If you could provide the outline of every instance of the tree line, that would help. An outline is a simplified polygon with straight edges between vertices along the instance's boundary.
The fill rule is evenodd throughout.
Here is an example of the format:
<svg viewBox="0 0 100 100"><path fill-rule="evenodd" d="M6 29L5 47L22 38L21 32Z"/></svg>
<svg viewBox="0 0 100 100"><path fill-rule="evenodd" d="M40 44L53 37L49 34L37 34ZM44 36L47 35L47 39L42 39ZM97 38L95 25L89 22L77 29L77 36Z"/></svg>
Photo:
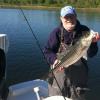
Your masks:
<svg viewBox="0 0 100 100"><path fill-rule="evenodd" d="M100 7L100 0L0 0L0 4L16 4L29 5L39 5L46 6L44 5L49 6L59 6L68 5L72 5L78 7Z"/></svg>

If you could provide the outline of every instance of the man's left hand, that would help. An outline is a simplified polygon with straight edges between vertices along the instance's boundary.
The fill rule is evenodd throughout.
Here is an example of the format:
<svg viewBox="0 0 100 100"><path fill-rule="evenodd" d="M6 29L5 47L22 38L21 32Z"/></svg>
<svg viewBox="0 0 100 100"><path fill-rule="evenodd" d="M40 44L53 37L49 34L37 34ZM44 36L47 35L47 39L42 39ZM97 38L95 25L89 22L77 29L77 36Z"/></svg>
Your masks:
<svg viewBox="0 0 100 100"><path fill-rule="evenodd" d="M97 31L96 33L95 31L94 36L92 40L92 42L98 42L96 41L100 40L100 35Z"/></svg>

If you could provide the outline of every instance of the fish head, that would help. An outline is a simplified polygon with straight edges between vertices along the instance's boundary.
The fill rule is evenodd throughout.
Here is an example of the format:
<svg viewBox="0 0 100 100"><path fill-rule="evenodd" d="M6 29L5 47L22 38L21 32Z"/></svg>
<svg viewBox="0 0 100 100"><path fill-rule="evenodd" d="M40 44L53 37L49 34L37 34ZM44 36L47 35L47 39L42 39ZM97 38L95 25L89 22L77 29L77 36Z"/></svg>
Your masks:
<svg viewBox="0 0 100 100"><path fill-rule="evenodd" d="M81 42L82 44L83 45L87 47L90 46L90 45L92 41L92 39L94 35L92 32L88 31L84 31L82 34Z"/></svg>

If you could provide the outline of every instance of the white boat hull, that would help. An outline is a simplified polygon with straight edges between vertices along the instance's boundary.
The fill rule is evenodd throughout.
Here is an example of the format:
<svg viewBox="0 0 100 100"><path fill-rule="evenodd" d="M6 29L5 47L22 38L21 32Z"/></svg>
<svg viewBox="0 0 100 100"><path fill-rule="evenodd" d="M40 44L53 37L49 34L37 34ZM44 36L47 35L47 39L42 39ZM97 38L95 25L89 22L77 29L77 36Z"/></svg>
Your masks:
<svg viewBox="0 0 100 100"><path fill-rule="evenodd" d="M48 83L45 81L38 79L36 80L30 81L21 83L14 85L10 86L9 88L9 92L7 100L64 100L64 97L62 96L55 96L47 97L49 96L48 89ZM70 99L66 98L66 100L72 100Z"/></svg>
<svg viewBox="0 0 100 100"><path fill-rule="evenodd" d="M58 96L50 96L52 97L48 97L43 100L73 100L68 98L67 97L59 96Z"/></svg>
<svg viewBox="0 0 100 100"><path fill-rule="evenodd" d="M48 85L46 81L40 80L38 79L36 80L25 82L11 86L10 85L9 90L8 99L6 100L37 100L37 97L35 91L34 93L34 88L37 87L39 87L40 91L39 89L39 95L45 97L49 96L48 95Z"/></svg>

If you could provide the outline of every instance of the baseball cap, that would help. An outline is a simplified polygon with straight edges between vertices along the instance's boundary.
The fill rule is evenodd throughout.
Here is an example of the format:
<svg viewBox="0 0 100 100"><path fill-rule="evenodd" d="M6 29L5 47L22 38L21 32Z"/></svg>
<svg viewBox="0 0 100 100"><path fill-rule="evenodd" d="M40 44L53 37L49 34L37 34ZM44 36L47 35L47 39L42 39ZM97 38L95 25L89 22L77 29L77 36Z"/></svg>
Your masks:
<svg viewBox="0 0 100 100"><path fill-rule="evenodd" d="M76 16L76 13L75 8L74 8L71 6L66 6L62 8L60 14L63 18L64 17L71 14Z"/></svg>

